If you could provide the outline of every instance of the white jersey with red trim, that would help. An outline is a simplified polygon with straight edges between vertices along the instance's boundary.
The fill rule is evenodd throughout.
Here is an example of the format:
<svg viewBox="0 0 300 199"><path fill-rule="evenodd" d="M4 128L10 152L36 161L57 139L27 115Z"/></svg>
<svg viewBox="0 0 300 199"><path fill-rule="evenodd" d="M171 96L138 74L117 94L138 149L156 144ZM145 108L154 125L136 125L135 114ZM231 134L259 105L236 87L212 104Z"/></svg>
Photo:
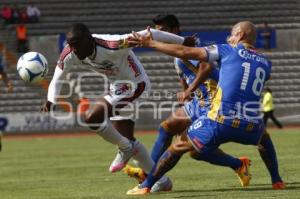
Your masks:
<svg viewBox="0 0 300 199"><path fill-rule="evenodd" d="M81 66L88 66L86 67L93 70L93 71L107 75L110 80L118 79L119 80L129 80L135 82L141 82L146 75L144 70L140 62L134 53L129 49L114 49L109 46L103 46L102 42L107 42L103 40L99 41L99 37L94 39L96 40L96 45L94 53L94 58L90 58L88 57L83 60L79 60L75 54L70 50L67 45L64 50L68 52L65 56L61 56L61 58L58 62L58 66L64 71L69 71L74 65ZM105 45L110 45L109 43Z"/></svg>
<svg viewBox="0 0 300 199"><path fill-rule="evenodd" d="M60 92L61 86L58 80L63 79L68 71L72 69L72 66L77 65L85 66L99 73L106 74L110 80L125 80L136 84L144 81L148 87L150 83L142 65L136 56L130 48L128 48L127 41L128 37L132 34L117 35L97 34L93 34L96 44L96 46L93 54L83 60L79 60L75 54L68 45L63 50L58 61L53 78L48 89L48 101L56 104L56 99ZM184 40L184 38L173 34L153 29L151 29L152 36L156 40L164 42L182 44ZM144 31L137 32L142 35L146 35L148 33L145 29Z"/></svg>

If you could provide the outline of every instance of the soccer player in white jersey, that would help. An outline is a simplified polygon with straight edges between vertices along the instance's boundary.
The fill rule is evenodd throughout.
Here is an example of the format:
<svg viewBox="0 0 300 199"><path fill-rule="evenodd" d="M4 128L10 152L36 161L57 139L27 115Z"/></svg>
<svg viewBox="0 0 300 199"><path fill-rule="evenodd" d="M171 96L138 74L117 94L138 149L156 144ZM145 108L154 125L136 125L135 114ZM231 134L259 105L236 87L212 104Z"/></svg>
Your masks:
<svg viewBox="0 0 300 199"><path fill-rule="evenodd" d="M109 118L114 116L114 108L122 108L128 104L133 102L150 88L150 81L138 59L127 44L127 38L132 34L116 35L109 35L91 34L88 28L83 23L78 23L73 25L67 35L67 45L62 52L58 61L56 69L48 90L47 102L43 105L42 110L46 112L50 111L52 106L56 104L61 88L60 80L64 78L73 65L83 65L89 67L95 71L106 75L111 79L119 80L110 84L110 91L103 97L98 100L95 106L85 114L85 122L105 140L119 147L119 151L109 169L112 173L121 170L132 156L139 162L139 166L149 173L153 163L145 148L141 143L136 141L133 135L134 121L128 119L114 122L115 126L113 126ZM165 32L156 30L152 30L153 37L157 40L170 43L184 44L185 38L178 36ZM141 34L148 34L147 30L138 32ZM119 133L122 126L122 132L124 136Z"/></svg>

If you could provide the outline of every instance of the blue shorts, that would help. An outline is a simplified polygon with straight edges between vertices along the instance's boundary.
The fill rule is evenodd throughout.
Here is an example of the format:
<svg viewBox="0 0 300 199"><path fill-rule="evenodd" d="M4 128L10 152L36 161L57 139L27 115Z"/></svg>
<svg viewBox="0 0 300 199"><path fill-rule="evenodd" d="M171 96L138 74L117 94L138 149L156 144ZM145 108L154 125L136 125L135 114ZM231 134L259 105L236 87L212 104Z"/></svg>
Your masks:
<svg viewBox="0 0 300 199"><path fill-rule="evenodd" d="M224 143L230 142L234 142L247 145L257 145L263 133L264 128L263 123L255 125L252 129L248 131L244 128L235 128L228 125L222 124L207 118L201 118L193 122L193 124L189 127L187 135L188 139L190 140L194 147L197 151L203 153L210 152L214 150Z"/></svg>
<svg viewBox="0 0 300 199"><path fill-rule="evenodd" d="M207 108L205 107L201 107L199 103L199 99L195 98L194 98L190 101L185 103L183 107L187 115L191 120L193 122L198 119L201 118L206 117L207 113Z"/></svg>

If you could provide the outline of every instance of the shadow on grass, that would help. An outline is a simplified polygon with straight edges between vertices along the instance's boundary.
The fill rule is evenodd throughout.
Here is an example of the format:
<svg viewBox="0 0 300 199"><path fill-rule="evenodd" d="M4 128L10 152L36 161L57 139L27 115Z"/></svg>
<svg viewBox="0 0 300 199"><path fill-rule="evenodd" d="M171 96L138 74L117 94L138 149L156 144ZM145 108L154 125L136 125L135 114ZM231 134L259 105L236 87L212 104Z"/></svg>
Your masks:
<svg viewBox="0 0 300 199"><path fill-rule="evenodd" d="M211 197L215 197L219 195L215 192L239 191L243 191L247 192L247 191L251 192L260 191L276 191L272 189L271 185L266 183L266 184L260 183L262 184L253 184L246 188L238 187L234 187L215 189L194 189L176 190L169 192L163 192L159 193L151 194L152 196L157 195L174 195L173 198L188 198ZM289 182L291 183L286 183L287 185L286 190L295 190L299 189L300 191L300 182ZM83 197L78 197L81 199L101 199L104 197L102 196L87 196ZM72 199L75 197L64 197L62 198L58 198L61 199ZM179 194L189 194L187 195L177 195Z"/></svg>
<svg viewBox="0 0 300 199"><path fill-rule="evenodd" d="M171 192L159 193L160 194L179 194L190 193L190 195L175 196L174 198L192 198L201 196L204 197L212 197L217 195L217 194L213 192L241 191L249 192L262 191L276 191L278 190L273 190L270 184L255 184L246 188L238 187L234 187L215 189L193 189L179 190L175 190ZM300 182L292 182L291 183L287 183L286 182L287 186L285 190L300 190Z"/></svg>
<svg viewBox="0 0 300 199"><path fill-rule="evenodd" d="M50 199L75 199L73 198L78 199L119 199L115 197L96 196L83 196L79 197L69 196L71 197L66 197L52 198Z"/></svg>
<svg viewBox="0 0 300 199"><path fill-rule="evenodd" d="M274 190L271 187L271 185L267 183L263 183L259 184L251 184L250 187L246 188L241 188L239 189L249 191L262 190ZM289 190L295 190L300 189L300 182L286 182L286 189ZM262 187L263 186L265 187Z"/></svg>

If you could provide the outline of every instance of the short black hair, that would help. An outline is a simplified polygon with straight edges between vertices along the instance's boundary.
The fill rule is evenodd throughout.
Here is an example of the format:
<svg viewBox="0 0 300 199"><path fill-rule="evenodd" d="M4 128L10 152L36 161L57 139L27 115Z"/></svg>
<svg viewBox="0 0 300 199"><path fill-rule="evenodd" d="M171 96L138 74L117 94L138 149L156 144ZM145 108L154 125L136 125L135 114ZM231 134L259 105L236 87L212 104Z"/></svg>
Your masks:
<svg viewBox="0 0 300 199"><path fill-rule="evenodd" d="M180 27L179 21L177 17L175 15L171 14L160 14L158 15L152 19L153 23L156 25L165 25L171 28Z"/></svg>
<svg viewBox="0 0 300 199"><path fill-rule="evenodd" d="M91 33L89 29L85 24L81 23L76 23L72 25L68 32L72 34L72 37L70 42L75 43L82 41L85 38L92 38Z"/></svg>

